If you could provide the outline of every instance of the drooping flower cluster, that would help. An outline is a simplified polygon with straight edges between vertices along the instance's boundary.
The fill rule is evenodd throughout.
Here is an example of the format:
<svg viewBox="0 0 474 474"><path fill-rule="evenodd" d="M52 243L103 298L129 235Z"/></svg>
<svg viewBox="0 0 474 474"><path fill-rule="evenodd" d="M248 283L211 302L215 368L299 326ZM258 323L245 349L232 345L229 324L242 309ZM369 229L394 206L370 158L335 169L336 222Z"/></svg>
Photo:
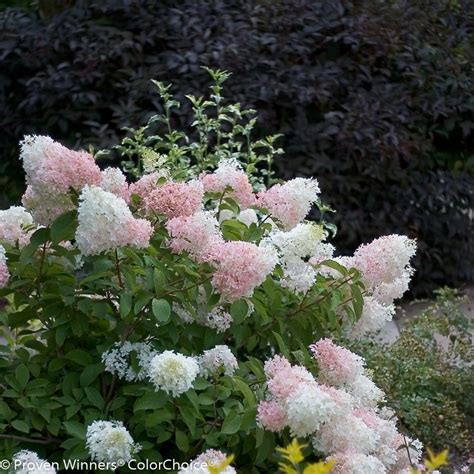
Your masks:
<svg viewBox="0 0 474 474"><path fill-rule="evenodd" d="M147 247L153 230L151 225L147 220L135 218L124 200L96 186L85 186L80 196L80 202L78 210L78 226L76 232L76 242L83 255L92 255L111 250L123 246L129 245L141 248Z"/></svg>
<svg viewBox="0 0 474 474"><path fill-rule="evenodd" d="M274 231L263 241L263 245L269 245L273 247L277 250L279 257L279 263L284 273L284 277L281 281L282 286L289 288L294 292L305 293L314 285L317 272L313 264L331 258L334 252L334 248L331 244L323 242L326 236L325 232L322 226L310 223L301 223L287 232L278 230Z"/></svg>
<svg viewBox="0 0 474 474"><path fill-rule="evenodd" d="M252 186L249 181L247 174L242 170L239 164L236 160L226 159L220 162L217 169L213 173L201 175L200 179L206 192L222 193L226 192L229 196L233 197L241 207L246 208L255 204L256 198L253 192Z"/></svg>
<svg viewBox="0 0 474 474"><path fill-rule="evenodd" d="M178 474L210 474L209 466L217 467L226 461L227 455L220 451L212 449L208 449L193 460L186 464L190 464L178 470ZM236 474L237 470L229 465L224 468L219 470L219 474Z"/></svg>
<svg viewBox="0 0 474 474"><path fill-rule="evenodd" d="M396 421L385 417L384 411L377 408L377 404L382 400L383 394L364 373L364 363L363 359L349 351L332 343L329 339L324 339L310 347L319 365L320 373L317 380L303 367L291 365L288 360L280 356L276 356L265 364L265 371L270 398L259 403L257 417L259 424L266 429L278 432L289 426L291 434L298 437L311 436L314 448L317 452L336 460L335 472L342 474L350 474L357 472L368 474L399 473L400 469L409 468L409 459L405 451L397 450L404 440L396 428ZM412 458L416 461L420 458L421 451L411 451ZM353 459L360 461L360 470L356 470Z"/></svg>
<svg viewBox="0 0 474 474"><path fill-rule="evenodd" d="M207 252L205 260L212 264L215 268L212 278L213 287L228 301L233 301L243 297L247 297L251 296L255 288L260 285L273 270L277 262L277 255L270 247L260 247L250 242L238 241L230 241L213 245Z"/></svg>
<svg viewBox="0 0 474 474"><path fill-rule="evenodd" d="M52 465L48 462L40 458L37 453L27 450L22 450L13 455L11 466L12 470L15 474L28 474L32 473L37 474L56 474L56 471Z"/></svg>
<svg viewBox="0 0 474 474"><path fill-rule="evenodd" d="M190 216L201 209L204 190L202 183L196 180L192 180L186 183L178 182L168 182L155 188L149 193L144 196L144 203L146 211L150 213L162 214L169 219L176 217Z"/></svg>
<svg viewBox="0 0 474 474"><path fill-rule="evenodd" d="M8 209L0 211L0 243L15 245L18 243L19 247L26 245L29 241L31 230L26 230L25 227L32 226L33 222L32 216L23 207L17 206L13 206Z"/></svg>
<svg viewBox="0 0 474 474"><path fill-rule="evenodd" d="M10 277L10 273L7 264L7 259L4 248L1 244L0 246L0 288L2 288L6 287Z"/></svg>
<svg viewBox="0 0 474 474"><path fill-rule="evenodd" d="M228 346L224 345L218 345L213 348L204 351L203 355L199 357L198 361L200 368L200 372L203 377L210 378L224 374L225 375L232 376L238 367L238 362L234 355Z"/></svg>
<svg viewBox="0 0 474 474"><path fill-rule="evenodd" d="M379 330L387 321L391 320L395 311L393 304L394 300L401 297L407 291L410 280L414 271L410 263L411 258L416 254L416 241L403 236L394 234L378 238L368 244L363 244L357 249L352 257L346 257L344 265L356 267L361 273L363 282L368 293L364 298L364 308L362 316L354 327L351 336L358 337Z"/></svg>
<svg viewBox="0 0 474 474"><path fill-rule="evenodd" d="M174 397L178 396L191 388L193 383L199 372L199 365L195 358L186 356L167 350L157 355L150 361L149 378L157 390L163 390Z"/></svg>
<svg viewBox="0 0 474 474"><path fill-rule="evenodd" d="M100 462L119 463L125 463L131 460L136 453L141 449L141 445L137 445L121 421L112 421L96 420L88 426L86 436L86 446L92 459Z"/></svg>
<svg viewBox="0 0 474 474"><path fill-rule="evenodd" d="M143 342L132 343L128 341L123 342L117 342L110 350L106 351L102 354L102 361L105 367L105 370L127 381L142 381L147 379L150 362L157 353L149 343ZM133 352L136 356L138 367L134 368L130 361L130 356Z"/></svg>
<svg viewBox="0 0 474 474"><path fill-rule="evenodd" d="M26 136L21 144L21 157L25 171L28 187L23 198L23 204L32 214L37 223L47 225L63 212L73 209L73 204L68 194L71 187L79 193L85 185L99 185L101 181L101 173L92 156L87 153L70 150L46 136Z"/></svg>
<svg viewBox="0 0 474 474"><path fill-rule="evenodd" d="M290 230L303 220L309 212L313 204L317 201L320 191L318 183L316 179L295 178L283 184L276 184L267 190L259 193L257 203L258 207L267 209L270 214L279 221L286 230Z"/></svg>

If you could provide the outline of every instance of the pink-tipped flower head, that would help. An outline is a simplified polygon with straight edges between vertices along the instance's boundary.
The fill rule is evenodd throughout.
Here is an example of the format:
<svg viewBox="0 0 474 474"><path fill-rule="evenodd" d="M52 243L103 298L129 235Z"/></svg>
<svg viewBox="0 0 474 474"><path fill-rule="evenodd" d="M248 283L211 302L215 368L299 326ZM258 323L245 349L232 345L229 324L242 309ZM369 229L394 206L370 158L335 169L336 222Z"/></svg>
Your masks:
<svg viewBox="0 0 474 474"><path fill-rule="evenodd" d="M413 269L410 264L410 260L416 254L416 241L405 236L393 234L375 239L371 243L362 245L356 250L352 259L354 266L361 271L364 283L369 289L374 288L381 284L389 284L398 279L412 275Z"/></svg>
<svg viewBox="0 0 474 474"><path fill-rule="evenodd" d="M267 209L270 214L281 223L286 230L290 230L303 220L309 212L313 204L317 201L320 190L316 179L295 178L283 184L276 184L267 190L259 193L257 203L258 207Z"/></svg>
<svg viewBox="0 0 474 474"><path fill-rule="evenodd" d="M144 199L145 208L148 213L155 213L164 215L169 219L176 217L189 216L195 213L201 209L204 192L202 184L198 180L193 180L187 183L168 182L152 190Z"/></svg>
<svg viewBox="0 0 474 474"><path fill-rule="evenodd" d="M277 257L273 249L259 247L253 243L240 241L231 241L216 244L210 247L204 258L208 262L216 268L212 278L212 283L216 291L229 301L233 301L243 297L247 297L251 296L255 288L264 282L266 278L273 270L277 262Z"/></svg>
<svg viewBox="0 0 474 474"><path fill-rule="evenodd" d="M241 168L236 160L227 159L220 162L218 167L213 173L200 175L200 179L204 186L204 191L209 192L222 193L228 189L228 195L234 198L241 206L245 208L255 204L256 199L247 175Z"/></svg>
<svg viewBox="0 0 474 474"><path fill-rule="evenodd" d="M49 194L65 194L72 188L79 192L86 184L100 184L101 178L100 170L96 164L92 155L82 151L78 152L69 149L45 136L26 136L21 144L21 157L27 177L27 183L33 187L39 192Z"/></svg>
<svg viewBox="0 0 474 474"><path fill-rule="evenodd" d="M341 385L353 381L363 373L364 369L364 360L359 356L344 348L333 343L331 339L325 338L310 346L310 349L320 368L320 375L323 380L335 385Z"/></svg>
<svg viewBox="0 0 474 474"><path fill-rule="evenodd" d="M165 225L171 238L168 243L169 248L175 253L187 252L192 256L199 260L202 254L206 252L209 247L215 244L223 241L222 237L220 233L218 223L214 216L209 212L205 211L201 211L190 216L171 218Z"/></svg>
<svg viewBox="0 0 474 474"><path fill-rule="evenodd" d="M281 405L281 404L271 400L272 401L262 401L258 404L257 411L257 422L260 426L269 431L276 433L282 431L285 427L287 423L287 419L285 411Z"/></svg>

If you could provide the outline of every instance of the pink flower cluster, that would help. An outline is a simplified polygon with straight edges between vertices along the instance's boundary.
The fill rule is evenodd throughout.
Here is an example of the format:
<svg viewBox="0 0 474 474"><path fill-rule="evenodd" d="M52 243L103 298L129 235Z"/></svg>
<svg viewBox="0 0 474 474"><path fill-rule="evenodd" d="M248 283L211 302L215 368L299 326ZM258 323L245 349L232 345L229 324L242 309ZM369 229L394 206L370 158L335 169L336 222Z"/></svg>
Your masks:
<svg viewBox="0 0 474 474"><path fill-rule="evenodd" d="M169 219L174 217L189 216L198 211L202 206L202 201L204 193L202 184L198 181L191 181L187 183L179 182L168 182L154 189L144 197L145 210L149 213L155 213L164 215Z"/></svg>
<svg viewBox="0 0 474 474"><path fill-rule="evenodd" d="M206 192L213 192L222 193L228 189L229 195L233 197L241 206L245 208L255 204L256 200L255 196L247 175L240 167L236 161L232 160L223 160L212 174L202 174L200 178Z"/></svg>
<svg viewBox="0 0 474 474"><path fill-rule="evenodd" d="M258 207L267 209L269 213L281 223L286 230L290 230L303 220L309 212L313 204L317 201L320 190L317 180L313 179L296 178L283 184L277 184L265 191L259 193L257 203Z"/></svg>
<svg viewBox="0 0 474 474"><path fill-rule="evenodd" d="M228 301L233 301L243 297L247 297L251 296L255 288L260 285L273 270L277 262L277 257L275 253L272 249L258 246L250 242L238 241L231 241L214 244L208 249L203 259L216 268L212 278L212 283L215 289Z"/></svg>
<svg viewBox="0 0 474 474"><path fill-rule="evenodd" d="M193 215L182 217L176 217L168 220L165 226L171 238L168 244L169 248L175 253L187 252L199 261L201 257L209 247L223 240L219 230L218 222L210 212L204 211L200 211Z"/></svg>
<svg viewBox="0 0 474 474"><path fill-rule="evenodd" d="M138 196L143 203L145 197L149 195L153 190L157 188L157 183L160 177L163 177L157 171L152 173L143 175L137 182L131 184L129 188L130 194Z"/></svg>
<svg viewBox="0 0 474 474"><path fill-rule="evenodd" d="M320 371L320 377L327 382L332 384L339 385L350 382L354 380L364 372L364 362L362 358L348 350L333 343L331 339L325 338L320 340L316 343L311 345L310 349L318 363Z"/></svg>
<svg viewBox="0 0 474 474"><path fill-rule="evenodd" d="M278 355L266 362L265 367L269 397L258 404L257 421L263 428L278 433L288 426L292 435L300 437L311 436L315 450L323 453L330 459L336 460L335 472L342 474L350 474L357 472L368 474L397 474L410 465L406 450L400 452L401 437L391 413L387 413L376 406L384 394L363 374L364 360L346 349L335 345L330 339L324 339L310 347L320 367L320 375L317 381L304 367L291 365L287 359ZM415 462L422 456L419 448L409 453ZM360 462L359 470L353 469ZM361 384L368 387L361 388Z"/></svg>
<svg viewBox="0 0 474 474"><path fill-rule="evenodd" d="M227 455L221 451L213 449L209 449L202 453L189 463L189 466L185 467L178 471L178 474L208 474L210 471L207 466L218 466L222 463L227 459ZM231 466L227 466L223 469L218 471L222 474L236 474L235 468Z"/></svg>
<svg viewBox="0 0 474 474"><path fill-rule="evenodd" d="M381 329L386 322L392 319L395 309L393 305L394 300L401 297L407 290L414 271L410 263L411 258L416 254L416 241L405 236L394 234L378 238L368 244L363 244L357 249L352 257L345 257L342 263L348 267L356 267L361 273L362 280L368 293L364 298L364 309L361 317L352 330L350 335L356 338Z"/></svg>
<svg viewBox="0 0 474 474"><path fill-rule="evenodd" d="M78 192L87 184L99 185L101 181L101 173L93 158L89 153L70 150L46 136L26 136L21 145L21 158L25 169L28 188L23 199L24 204L32 213L38 223L47 225L62 213L72 208L71 202L67 195L71 187Z"/></svg>
<svg viewBox="0 0 474 474"><path fill-rule="evenodd" d="M3 246L0 245L0 288L2 288L6 287L10 277L10 275L7 264L7 258L5 254L5 250Z"/></svg>

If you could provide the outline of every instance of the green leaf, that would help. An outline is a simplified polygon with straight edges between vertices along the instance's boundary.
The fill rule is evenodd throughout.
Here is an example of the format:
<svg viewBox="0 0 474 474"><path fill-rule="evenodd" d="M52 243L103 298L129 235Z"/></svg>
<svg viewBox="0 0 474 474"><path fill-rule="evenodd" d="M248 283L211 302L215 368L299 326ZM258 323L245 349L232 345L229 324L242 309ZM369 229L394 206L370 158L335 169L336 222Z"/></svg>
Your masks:
<svg viewBox="0 0 474 474"><path fill-rule="evenodd" d="M230 309L230 313L234 319L236 321L237 321L241 320L247 316L249 307L247 302L245 299L241 299L236 301L231 305Z"/></svg>
<svg viewBox="0 0 474 474"><path fill-rule="evenodd" d="M132 296L130 293L124 292L120 294L120 314L121 318L124 318L129 315L130 312L132 307Z"/></svg>
<svg viewBox="0 0 474 474"><path fill-rule="evenodd" d="M67 421L63 423L63 424L67 432L72 436L76 438L78 438L82 440L85 440L86 436L86 428L80 423L76 421Z"/></svg>
<svg viewBox="0 0 474 474"><path fill-rule="evenodd" d="M288 349L283 340L280 334L277 333L273 331L272 332L277 342L281 353L287 358L289 358L289 353Z"/></svg>
<svg viewBox="0 0 474 474"><path fill-rule="evenodd" d="M50 231L48 228L44 227L35 231L32 235L30 241L30 245L31 245L36 248L44 244L50 240Z"/></svg>
<svg viewBox="0 0 474 474"><path fill-rule="evenodd" d="M65 358L72 361L85 366L92 363L92 358L90 354L83 350L79 349L73 349L65 355Z"/></svg>
<svg viewBox="0 0 474 474"><path fill-rule="evenodd" d="M164 406L167 402L167 397L164 392L148 392L135 402L134 409L134 413L135 413L141 410L145 410L149 409L153 410L158 409Z"/></svg>
<svg viewBox="0 0 474 474"><path fill-rule="evenodd" d="M57 244L62 241L73 240L77 226L77 211L73 210L65 213L58 217L53 223L50 230L53 244Z"/></svg>
<svg viewBox="0 0 474 474"><path fill-rule="evenodd" d="M90 385L104 369L102 364L97 364L93 365L90 365L86 367L83 371L80 376L80 385L83 387Z"/></svg>
<svg viewBox="0 0 474 474"><path fill-rule="evenodd" d="M97 389L96 389L92 387L86 387L84 390L89 401L100 410L104 409L105 403L105 402L102 396Z"/></svg>
<svg viewBox="0 0 474 474"><path fill-rule="evenodd" d="M15 377L18 382L23 389L25 388L30 378L30 376L28 368L23 364L20 365L15 368Z"/></svg>
<svg viewBox="0 0 474 474"><path fill-rule="evenodd" d="M247 403L251 406L255 404L255 397L252 391L249 387L244 380L238 377L234 377L232 380L244 396L245 399Z"/></svg>
<svg viewBox="0 0 474 474"><path fill-rule="evenodd" d="M159 270L156 267L153 274L154 278L154 287L156 294L158 294L162 291L164 287L166 282L166 278L164 274Z"/></svg>
<svg viewBox="0 0 474 474"><path fill-rule="evenodd" d="M169 302L164 299L158 299L154 298L152 302L152 307L153 313L158 322L162 323L162 324L166 323L169 319L171 314L171 308Z"/></svg>
<svg viewBox="0 0 474 474"><path fill-rule="evenodd" d="M17 430L25 433L29 433L30 429L30 427L25 421L21 420L16 420L12 421L12 426Z"/></svg>
<svg viewBox="0 0 474 474"><path fill-rule="evenodd" d="M242 417L233 411L231 411L226 417L224 420L221 431L224 434L233 434L238 432L240 428L242 421Z"/></svg>
<svg viewBox="0 0 474 474"><path fill-rule="evenodd" d="M177 429L175 435L176 445L181 452L187 452L189 449L189 443L188 436L183 432Z"/></svg>

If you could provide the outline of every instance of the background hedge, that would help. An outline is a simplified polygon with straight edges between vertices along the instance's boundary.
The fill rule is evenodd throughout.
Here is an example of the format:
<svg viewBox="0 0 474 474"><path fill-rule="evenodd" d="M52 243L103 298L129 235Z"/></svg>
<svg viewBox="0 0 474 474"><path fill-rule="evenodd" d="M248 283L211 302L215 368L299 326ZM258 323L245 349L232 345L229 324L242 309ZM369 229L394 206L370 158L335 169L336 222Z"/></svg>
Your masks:
<svg viewBox="0 0 474 474"><path fill-rule="evenodd" d="M347 253L358 243L385 233L398 232L420 239L415 283L418 294L442 283L454 285L473 280L472 217L474 179L473 134L474 95L472 33L474 14L469 0L354 1L322 0L217 0L185 1L128 0L72 1L42 0L33 7L6 8L0 14L0 47L1 207L20 196L22 178L17 156L19 138L26 133L46 133L73 147L91 143L102 148L118 141L124 134L121 127L140 124L160 107L150 79L174 82L176 94L202 93L210 82L201 65L229 70L233 74L227 86L228 97L258 109L260 132L286 134L281 143L287 152L278 163L280 176L314 175L319 178L325 199L338 211L333 218L340 230L335 243ZM185 128L186 110L173 118Z"/></svg>

